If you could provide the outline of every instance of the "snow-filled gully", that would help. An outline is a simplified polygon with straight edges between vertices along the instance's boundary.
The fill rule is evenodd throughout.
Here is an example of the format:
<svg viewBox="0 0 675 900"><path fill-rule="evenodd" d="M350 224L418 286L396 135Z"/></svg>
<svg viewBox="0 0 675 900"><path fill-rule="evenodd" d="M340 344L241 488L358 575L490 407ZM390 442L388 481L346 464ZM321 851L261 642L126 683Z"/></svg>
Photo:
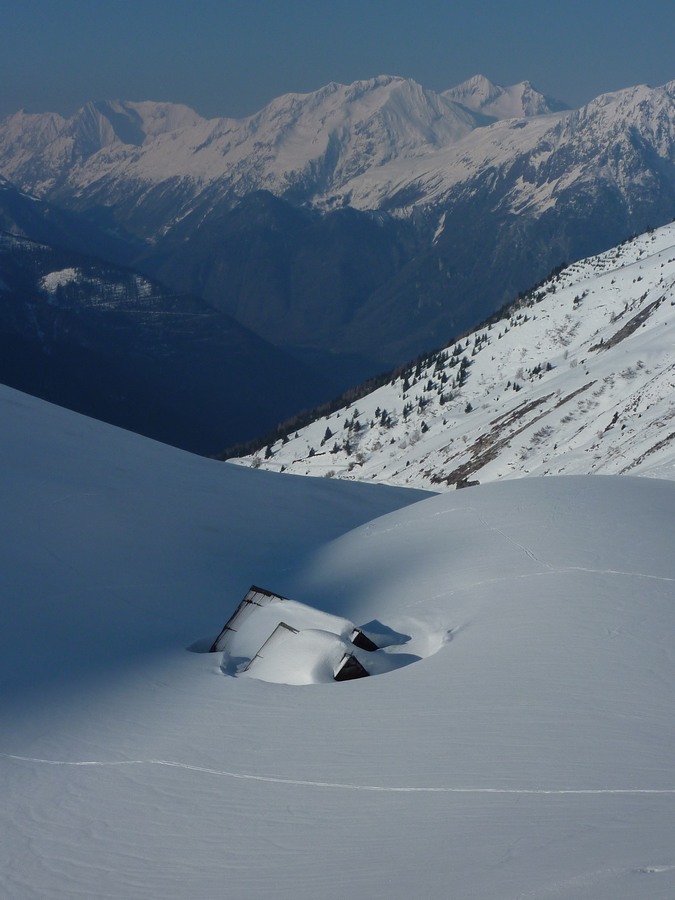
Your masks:
<svg viewBox="0 0 675 900"><path fill-rule="evenodd" d="M290 779L271 776L232 772L194 765L175 761L155 759L110 761L88 760L72 761L37 758L3 753L2 758L23 762L55 766L88 767L117 767L142 765L172 767L222 777L268 783L309 787L389 793L447 793L480 794L533 795L633 795L649 794L666 795L675 794L675 789L627 788L567 789L475 787L423 786L388 786Z"/></svg>

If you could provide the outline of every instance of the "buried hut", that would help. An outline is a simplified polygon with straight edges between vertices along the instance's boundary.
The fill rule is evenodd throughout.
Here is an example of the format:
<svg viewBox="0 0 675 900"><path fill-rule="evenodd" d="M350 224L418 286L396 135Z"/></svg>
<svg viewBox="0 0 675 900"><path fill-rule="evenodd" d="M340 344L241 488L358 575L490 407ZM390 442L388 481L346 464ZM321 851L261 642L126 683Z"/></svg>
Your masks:
<svg viewBox="0 0 675 900"><path fill-rule="evenodd" d="M210 652L221 652L235 662L237 672L246 672L263 680L303 683L328 680L343 681L369 676L367 654L379 648L372 640L351 622L254 585L249 590L210 647Z"/></svg>

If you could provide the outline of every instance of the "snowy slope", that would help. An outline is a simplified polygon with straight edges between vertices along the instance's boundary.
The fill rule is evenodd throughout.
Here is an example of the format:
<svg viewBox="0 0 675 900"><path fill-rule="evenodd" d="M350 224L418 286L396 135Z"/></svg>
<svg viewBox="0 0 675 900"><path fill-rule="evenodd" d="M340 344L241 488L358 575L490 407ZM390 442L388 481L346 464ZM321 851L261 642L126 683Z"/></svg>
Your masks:
<svg viewBox="0 0 675 900"><path fill-rule="evenodd" d="M5 608L2 636L0 710L0 894L8 899L274 897L297 900L344 897L509 900L546 897L580 900L669 900L675 891L675 787L673 679L675 485L668 482L628 478L524 479L426 499L412 491L253 472L190 456L5 390L0 391L1 587ZM394 672L342 684L286 685L223 674L220 655L194 652L215 636L254 579L314 607L388 635L420 659Z"/></svg>
<svg viewBox="0 0 675 900"><path fill-rule="evenodd" d="M437 488L472 480L486 481L530 475L603 473L651 475L675 480L675 224L634 239L602 255L572 265L532 292L500 319L413 366L387 384L270 447L239 462L272 470Z"/></svg>

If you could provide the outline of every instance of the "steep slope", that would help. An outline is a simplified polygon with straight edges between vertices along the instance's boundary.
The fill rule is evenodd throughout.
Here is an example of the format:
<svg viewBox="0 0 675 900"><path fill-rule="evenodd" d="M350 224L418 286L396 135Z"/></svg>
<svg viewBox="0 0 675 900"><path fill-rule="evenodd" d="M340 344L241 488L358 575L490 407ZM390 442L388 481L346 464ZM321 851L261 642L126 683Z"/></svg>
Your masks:
<svg viewBox="0 0 675 900"><path fill-rule="evenodd" d="M669 225L559 272L484 327L411 366L382 387L270 445L266 451L241 459L241 463L301 474L325 475L436 488L534 474L613 473L650 474L675 480L675 225Z"/></svg>
<svg viewBox="0 0 675 900"><path fill-rule="evenodd" d="M199 453L216 453L228 441L254 437L262 427L272 427L281 419L335 393L331 382L250 333L232 319L191 295L177 295L136 273L87 257L0 232L0 381L84 413Z"/></svg>
<svg viewBox="0 0 675 900"><path fill-rule="evenodd" d="M596 900L666 900L675 890L673 658L675 485L630 478L524 479L423 500L414 491L280 476L223 466L118 431L3 388L0 392L0 452L3 505L0 574L5 611L0 659L0 893L9 898L60 900L79 896L104 898L267 897L300 900L344 897L515 900L529 896ZM224 673L222 655L186 651L214 638L254 578L322 612L340 615L413 650L417 660L384 676L298 687Z"/></svg>

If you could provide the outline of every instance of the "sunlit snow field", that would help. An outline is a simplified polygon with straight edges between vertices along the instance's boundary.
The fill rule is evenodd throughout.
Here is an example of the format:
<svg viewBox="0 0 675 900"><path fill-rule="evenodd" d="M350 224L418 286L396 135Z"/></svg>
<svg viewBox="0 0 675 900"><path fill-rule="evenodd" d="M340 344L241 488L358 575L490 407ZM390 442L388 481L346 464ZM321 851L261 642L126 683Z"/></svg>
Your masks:
<svg viewBox="0 0 675 900"><path fill-rule="evenodd" d="M91 898L389 898L671 900L675 894L675 723L673 706L675 605L675 483L653 479L593 476L515 480L437 496L399 488L277 475L194 457L1 388L0 393L2 651L0 655L0 896L13 900ZM252 582L361 626L376 623L409 640L400 646L419 659L393 672L343 683L291 685L224 673L222 655L194 651L216 637Z"/></svg>

